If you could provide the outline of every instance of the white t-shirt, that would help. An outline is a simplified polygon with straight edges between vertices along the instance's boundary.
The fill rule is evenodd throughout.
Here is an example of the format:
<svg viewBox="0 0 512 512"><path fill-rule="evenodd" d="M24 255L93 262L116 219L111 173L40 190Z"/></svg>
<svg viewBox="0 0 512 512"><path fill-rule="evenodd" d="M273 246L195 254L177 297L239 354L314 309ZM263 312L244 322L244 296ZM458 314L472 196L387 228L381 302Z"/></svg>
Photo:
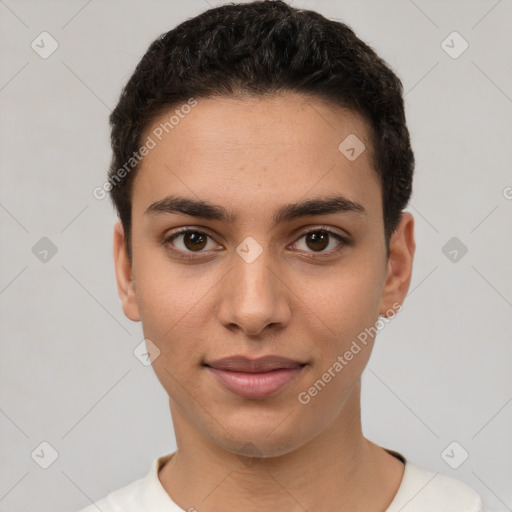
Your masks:
<svg viewBox="0 0 512 512"><path fill-rule="evenodd" d="M479 495L471 488L458 480L440 473L433 472L415 465L398 452L386 450L406 463L401 484L392 502L385 512L484 512L482 501ZM155 459L148 474L143 478L110 493L105 497L79 512L142 512L189 512L175 504L162 485L158 477L158 471L172 456L175 452ZM191 505L189 511L195 510Z"/></svg>

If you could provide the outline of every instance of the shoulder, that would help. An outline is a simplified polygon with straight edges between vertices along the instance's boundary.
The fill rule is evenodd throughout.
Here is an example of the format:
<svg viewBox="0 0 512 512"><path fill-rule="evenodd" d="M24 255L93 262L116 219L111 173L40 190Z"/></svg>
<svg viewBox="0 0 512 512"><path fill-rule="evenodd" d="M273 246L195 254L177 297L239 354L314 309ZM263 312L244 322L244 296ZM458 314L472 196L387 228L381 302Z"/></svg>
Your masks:
<svg viewBox="0 0 512 512"><path fill-rule="evenodd" d="M482 500L478 493L466 484L445 474L437 473L421 467L407 460L402 483L391 505L386 512L394 512L400 510L404 512L484 512Z"/></svg>
<svg viewBox="0 0 512 512"><path fill-rule="evenodd" d="M448 512L483 512L483 506L482 499L476 491L464 483L456 479L444 474L432 472L418 468L421 471L425 471L431 476L428 483L425 487L425 499L430 505L432 509L438 512L444 511Z"/></svg>
<svg viewBox="0 0 512 512"><path fill-rule="evenodd" d="M140 511L141 500L143 492L142 493L143 479L140 479L111 492L104 497L78 512L98 512L99 509L103 512L131 512Z"/></svg>
<svg viewBox="0 0 512 512"><path fill-rule="evenodd" d="M134 481L125 486L111 492L101 499L82 510L79 512L133 512L165 510L171 512L182 512L182 509L175 504L165 490L159 480L158 473L159 469L172 457L173 453L159 457L154 460L148 473L144 477Z"/></svg>

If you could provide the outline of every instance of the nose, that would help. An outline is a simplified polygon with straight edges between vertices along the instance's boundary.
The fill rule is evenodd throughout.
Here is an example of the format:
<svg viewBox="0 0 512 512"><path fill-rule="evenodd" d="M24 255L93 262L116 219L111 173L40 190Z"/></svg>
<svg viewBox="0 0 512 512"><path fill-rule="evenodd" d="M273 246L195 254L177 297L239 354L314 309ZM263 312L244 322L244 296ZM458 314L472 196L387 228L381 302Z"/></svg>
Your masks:
<svg viewBox="0 0 512 512"><path fill-rule="evenodd" d="M280 272L278 266L279 262L273 261L269 250L265 249L253 260L244 258L237 253L233 258L233 269L226 275L224 284L220 289L220 302L217 312L219 322L229 330L239 329L248 336L261 336L265 330L271 328L275 330L285 327L290 322L291 310L289 302L291 293L284 280L283 272Z"/></svg>

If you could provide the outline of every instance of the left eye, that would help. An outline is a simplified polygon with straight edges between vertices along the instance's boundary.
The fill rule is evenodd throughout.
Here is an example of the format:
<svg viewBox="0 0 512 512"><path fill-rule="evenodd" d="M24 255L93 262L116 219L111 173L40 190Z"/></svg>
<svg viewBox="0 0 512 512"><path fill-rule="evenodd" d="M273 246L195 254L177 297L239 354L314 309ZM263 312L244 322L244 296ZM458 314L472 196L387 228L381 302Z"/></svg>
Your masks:
<svg viewBox="0 0 512 512"><path fill-rule="evenodd" d="M306 246L310 249L314 249L313 253L314 252L326 252L335 251L336 248L325 251L326 247L330 245L331 240L329 239L333 238L338 241L337 248L347 242L345 238L338 234L326 229L320 229L307 232L302 235L299 240L304 239Z"/></svg>

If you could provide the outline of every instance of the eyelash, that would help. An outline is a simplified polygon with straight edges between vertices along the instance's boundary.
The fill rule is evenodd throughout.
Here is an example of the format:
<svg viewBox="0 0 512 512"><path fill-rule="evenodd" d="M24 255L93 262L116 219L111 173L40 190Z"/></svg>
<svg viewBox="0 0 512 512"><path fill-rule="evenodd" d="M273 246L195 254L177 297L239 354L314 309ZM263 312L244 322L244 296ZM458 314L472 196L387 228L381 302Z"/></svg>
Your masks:
<svg viewBox="0 0 512 512"><path fill-rule="evenodd" d="M297 241L311 233L326 232L340 242L339 246L335 249L328 251L314 254L314 252L308 256L312 259L317 259L324 258L340 251L346 246L351 245L351 241L347 237L343 236L336 232L328 226L318 226L311 230L305 232L301 234ZM162 241L162 244L175 254L179 254L181 258L190 260L198 258L203 251L194 252L192 251L184 251L180 249L175 249L170 246L171 242L178 236L183 234L192 233L200 234L212 238L209 234L197 229L183 228L165 237Z"/></svg>

